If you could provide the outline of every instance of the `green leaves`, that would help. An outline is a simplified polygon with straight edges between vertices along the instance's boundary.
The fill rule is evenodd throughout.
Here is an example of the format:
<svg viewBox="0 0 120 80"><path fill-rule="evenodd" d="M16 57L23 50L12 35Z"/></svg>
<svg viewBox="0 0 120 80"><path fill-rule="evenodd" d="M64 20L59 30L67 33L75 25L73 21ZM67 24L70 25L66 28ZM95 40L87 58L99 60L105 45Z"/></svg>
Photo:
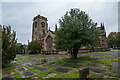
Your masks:
<svg viewBox="0 0 120 80"><path fill-rule="evenodd" d="M120 32L111 32L108 36L107 38L109 47L113 48L114 47L120 47Z"/></svg>
<svg viewBox="0 0 120 80"><path fill-rule="evenodd" d="M60 28L57 30L55 34L56 34L55 41L56 39L55 43L56 45L54 46L58 49L66 49L70 48L76 51L78 51L81 45L83 46L91 44L94 44L97 40L98 39L97 35L97 31L96 27L97 23L94 23L84 11L80 11L79 9L75 8L73 9L70 10L72 11L66 12L66 14L60 19L59 20ZM78 50L73 49L75 48ZM92 38L91 36L92 34Z"/></svg>
<svg viewBox="0 0 120 80"><path fill-rule="evenodd" d="M32 41L32 42L28 44L28 50L29 50L34 53L37 54L35 53L40 53L41 51L42 46L41 45L39 41L35 40L36 41Z"/></svg>
<svg viewBox="0 0 120 80"><path fill-rule="evenodd" d="M11 27L9 26L3 26L2 31L2 66L5 67L7 63L8 65L12 59L13 60L15 57L17 52L16 49L16 44L17 42L16 37L16 33L14 30L12 34L11 32Z"/></svg>

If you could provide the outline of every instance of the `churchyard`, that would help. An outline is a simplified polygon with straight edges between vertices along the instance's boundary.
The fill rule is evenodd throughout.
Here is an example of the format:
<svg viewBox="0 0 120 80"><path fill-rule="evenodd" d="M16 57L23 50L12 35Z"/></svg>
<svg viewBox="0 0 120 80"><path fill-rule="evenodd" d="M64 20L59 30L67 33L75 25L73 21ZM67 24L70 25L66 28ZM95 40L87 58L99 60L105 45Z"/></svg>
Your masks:
<svg viewBox="0 0 120 80"><path fill-rule="evenodd" d="M119 80L120 76L120 72L118 68L119 68L120 64L117 63L120 62L120 60L118 60L118 55L118 50L111 50L113 51L102 52L98 52L80 53L78 55L78 59L76 60L71 60L70 58L70 54L65 54L47 55L36 54L32 55L17 55L14 61L12 61L10 66L5 68L2 70L3 80L9 78L11 78L11 80L48 80L46 79L51 80L79 80L79 70L85 67L89 67L90 74L89 75L90 78L94 78L93 80L103 79L110 80L106 78L115 78L111 80L118 80Z"/></svg>

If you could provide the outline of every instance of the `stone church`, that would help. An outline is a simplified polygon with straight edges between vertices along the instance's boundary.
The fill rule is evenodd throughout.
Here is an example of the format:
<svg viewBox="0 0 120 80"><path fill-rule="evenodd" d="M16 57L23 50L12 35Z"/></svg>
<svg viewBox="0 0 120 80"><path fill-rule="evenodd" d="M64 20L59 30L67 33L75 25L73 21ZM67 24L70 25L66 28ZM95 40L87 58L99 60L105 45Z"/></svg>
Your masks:
<svg viewBox="0 0 120 80"><path fill-rule="evenodd" d="M42 51L51 51L55 50L54 46L55 44L54 43L54 39L55 35L54 32L50 30L50 27L48 30L48 25L47 20L48 22L47 18L46 18L43 16L37 15L39 16L34 17L33 20L32 36L32 41L37 40L39 40L41 42L42 46ZM106 30L105 32L104 24L101 23L101 27L98 27L99 30L101 35L100 36L98 46L99 44L99 49L106 49L107 47ZM57 25L55 25L55 30L57 30Z"/></svg>
<svg viewBox="0 0 120 80"><path fill-rule="evenodd" d="M48 25L47 20L48 22L47 18L46 18L43 16L37 15L39 16L34 17L33 20L32 36L32 41L37 40L39 40L41 42L42 46L42 51L51 51L55 50L53 46L54 46L54 42L53 44L54 41L54 39L55 35L54 32L50 30L50 27L48 31ZM56 28L54 29L57 29L57 25L55 25Z"/></svg>

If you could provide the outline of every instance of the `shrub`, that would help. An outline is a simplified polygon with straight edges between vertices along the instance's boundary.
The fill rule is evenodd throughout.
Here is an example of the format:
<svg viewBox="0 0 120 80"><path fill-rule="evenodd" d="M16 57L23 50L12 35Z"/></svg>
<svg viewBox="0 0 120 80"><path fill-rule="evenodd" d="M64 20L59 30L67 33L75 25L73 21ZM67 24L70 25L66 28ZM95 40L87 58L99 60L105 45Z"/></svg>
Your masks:
<svg viewBox="0 0 120 80"><path fill-rule="evenodd" d="M4 27L3 25L2 30L2 66L3 68L7 66L7 64L8 66L11 61L12 59L13 61L16 56L17 51L16 50L16 42L17 44L16 36L16 32L13 30L12 34L11 31L11 27L9 26Z"/></svg>
<svg viewBox="0 0 120 80"><path fill-rule="evenodd" d="M42 49L40 42L36 40L34 41L32 41L32 42L28 44L28 49L30 52L30 54L36 54L41 53L41 47Z"/></svg>

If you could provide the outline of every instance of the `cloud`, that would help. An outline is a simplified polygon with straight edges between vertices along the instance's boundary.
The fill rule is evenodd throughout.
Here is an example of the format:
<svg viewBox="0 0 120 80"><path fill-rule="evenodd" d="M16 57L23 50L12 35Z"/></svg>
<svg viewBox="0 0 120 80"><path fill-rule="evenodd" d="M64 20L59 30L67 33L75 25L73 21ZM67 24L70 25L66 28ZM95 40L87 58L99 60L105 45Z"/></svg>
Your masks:
<svg viewBox="0 0 120 80"><path fill-rule="evenodd" d="M55 24L58 24L58 20L67 12L65 11L70 11L71 8L78 8L84 11L89 14L90 18L94 19L93 20L93 21L98 22L98 26L100 26L100 23L103 22L104 22L107 33L107 35L112 31L117 31L118 27L117 19L118 15L117 8L118 10L117 2L99 2L95 1L93 2L3 2L2 5L2 16L3 24L10 25L11 25L12 29L14 29L17 33L18 42L21 42L27 44L28 38L31 42L32 34L32 23L33 17L37 16L39 14L43 16L47 17L48 21L48 28L50 25L50 27L53 31L54 29Z"/></svg>

